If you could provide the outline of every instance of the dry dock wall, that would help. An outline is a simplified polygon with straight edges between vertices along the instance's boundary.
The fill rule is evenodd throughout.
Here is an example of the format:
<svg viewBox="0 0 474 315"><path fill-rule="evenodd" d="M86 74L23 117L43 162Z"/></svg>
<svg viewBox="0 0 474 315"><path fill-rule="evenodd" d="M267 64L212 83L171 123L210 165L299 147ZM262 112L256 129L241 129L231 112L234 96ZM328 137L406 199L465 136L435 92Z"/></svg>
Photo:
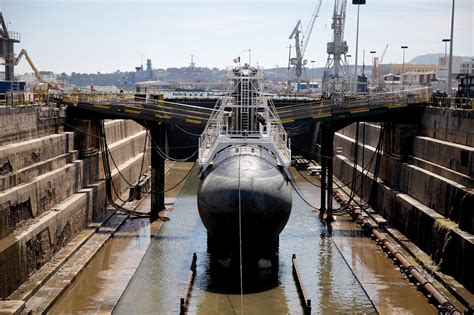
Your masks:
<svg viewBox="0 0 474 315"><path fill-rule="evenodd" d="M0 298L5 298L32 274L52 258L58 251L81 231L93 223L102 221L108 214L104 180L99 179L103 174L102 166L93 166L93 161L79 159L78 144L76 143L78 130L64 131L64 109L50 107L0 108ZM145 138L145 132L141 126L131 121L121 120L105 122L106 133L111 153L123 176L132 183L138 179L142 162ZM127 192L129 186L116 170L112 170L112 176L118 195ZM97 181L89 181L92 177L88 175L91 171L98 171ZM150 154L146 154L144 165L148 167ZM100 152L95 161L101 161Z"/></svg>
<svg viewBox="0 0 474 315"><path fill-rule="evenodd" d="M359 129L359 151L356 186L358 195L365 200L370 200L371 206L389 220L390 224L401 231L430 256L443 272L452 276L470 290L474 291L474 202L473 181L474 159L474 111L428 107L425 112L419 125L385 125L384 147L378 181L374 184L373 177L375 162L369 167L367 166L375 152L375 148L379 142L381 126L373 124L365 124L365 147L362 146L363 123ZM338 153L334 160L334 174L345 183L351 182L352 178L355 143L355 124L338 131L335 136L335 145ZM362 175L362 152L364 152L364 167L368 170Z"/></svg>

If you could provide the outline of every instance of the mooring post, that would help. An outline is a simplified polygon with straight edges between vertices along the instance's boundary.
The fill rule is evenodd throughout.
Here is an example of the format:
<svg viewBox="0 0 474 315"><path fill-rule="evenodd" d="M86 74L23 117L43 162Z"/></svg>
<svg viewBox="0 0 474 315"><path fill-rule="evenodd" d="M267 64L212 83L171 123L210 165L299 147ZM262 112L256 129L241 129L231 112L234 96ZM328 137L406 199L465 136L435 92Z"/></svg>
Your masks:
<svg viewBox="0 0 474 315"><path fill-rule="evenodd" d="M164 194L165 188L165 158L162 153L165 141L165 125L159 124L149 128L150 132L152 149L151 150L151 199L150 220L155 222L159 217L159 212L165 209L165 198Z"/></svg>
<svg viewBox="0 0 474 315"><path fill-rule="evenodd" d="M326 185L327 163L327 159L326 161L327 153L326 128L326 127L323 123L321 126L320 132L321 138L321 151L320 149L321 155L321 178L320 201L320 205L321 203L320 212L320 219L323 220L325 212L326 212Z"/></svg>

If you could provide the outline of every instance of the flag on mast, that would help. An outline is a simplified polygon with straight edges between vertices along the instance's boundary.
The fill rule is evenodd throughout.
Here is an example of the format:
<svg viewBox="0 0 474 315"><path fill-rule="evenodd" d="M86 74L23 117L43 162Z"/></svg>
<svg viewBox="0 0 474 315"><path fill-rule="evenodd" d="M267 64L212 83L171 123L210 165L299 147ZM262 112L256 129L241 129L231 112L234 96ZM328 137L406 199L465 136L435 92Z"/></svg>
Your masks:
<svg viewBox="0 0 474 315"><path fill-rule="evenodd" d="M238 57L233 59L233 62L236 63L240 63L240 56Z"/></svg>

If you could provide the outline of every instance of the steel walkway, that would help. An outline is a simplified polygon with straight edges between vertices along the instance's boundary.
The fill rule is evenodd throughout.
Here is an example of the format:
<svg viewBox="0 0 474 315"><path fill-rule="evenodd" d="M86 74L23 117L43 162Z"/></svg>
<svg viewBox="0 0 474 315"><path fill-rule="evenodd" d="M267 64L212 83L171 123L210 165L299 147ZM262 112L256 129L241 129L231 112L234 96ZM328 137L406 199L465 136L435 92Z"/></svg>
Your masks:
<svg viewBox="0 0 474 315"><path fill-rule="evenodd" d="M165 100L162 94L105 93L82 93L73 92L64 93L58 101L78 110L101 114L108 118L126 118L154 122L172 123L182 125L206 125L214 110L210 108L174 102ZM353 119L357 117L386 114L390 115L394 109L400 110L427 105L431 103L431 89L424 88L387 93L379 93L368 96L347 96L341 100L330 100L316 99L312 102L301 103L297 102L290 105L276 107L277 112L282 124L286 124L336 120Z"/></svg>

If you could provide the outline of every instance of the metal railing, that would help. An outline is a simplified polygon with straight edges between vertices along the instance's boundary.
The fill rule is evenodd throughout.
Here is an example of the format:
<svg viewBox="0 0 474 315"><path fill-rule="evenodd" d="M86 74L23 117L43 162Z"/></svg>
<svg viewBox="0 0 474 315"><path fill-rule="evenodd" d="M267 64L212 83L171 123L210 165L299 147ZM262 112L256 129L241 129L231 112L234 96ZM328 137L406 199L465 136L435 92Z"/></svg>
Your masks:
<svg viewBox="0 0 474 315"><path fill-rule="evenodd" d="M431 102L431 89L425 88L420 89L408 90L398 92L380 93L364 96L347 96L340 100L322 100L311 103L306 103L301 105L283 106L277 108L278 115L284 123L300 119L314 119L328 117L339 114L367 112L376 109L403 107L418 104L427 104Z"/></svg>

